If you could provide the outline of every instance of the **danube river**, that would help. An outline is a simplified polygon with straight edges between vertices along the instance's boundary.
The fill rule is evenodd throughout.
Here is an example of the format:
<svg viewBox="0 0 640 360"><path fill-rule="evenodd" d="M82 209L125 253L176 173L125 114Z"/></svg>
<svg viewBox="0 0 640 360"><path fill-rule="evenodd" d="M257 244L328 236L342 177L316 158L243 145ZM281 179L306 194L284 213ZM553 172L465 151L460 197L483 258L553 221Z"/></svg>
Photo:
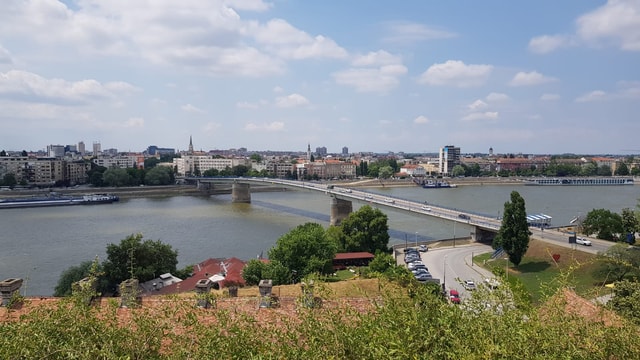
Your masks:
<svg viewBox="0 0 640 360"><path fill-rule="evenodd" d="M105 257L105 246L110 243L116 243L132 233L142 233L145 239L160 240L171 245L178 250L179 268L212 258L236 257L246 260L268 252L278 238L299 224L312 221L328 226L330 200L325 194L303 191L253 193L251 204L233 204L230 195L204 196L180 196L128 199L109 205L81 206L0 210L0 280L15 277L26 279L21 291L28 296L51 296L62 270L98 256L102 262ZM601 186L581 187L575 186L469 185L451 189L423 189L419 187L392 187L368 189L368 191L499 217L511 192L516 190L524 197L528 214L544 213L553 217L552 225L565 225L575 216L583 215L595 208L605 208L619 213L623 208L635 208L640 194L640 186ZM468 236L471 229L445 221L383 209L389 217L391 244L396 243ZM354 210L363 205L364 203L354 203Z"/></svg>

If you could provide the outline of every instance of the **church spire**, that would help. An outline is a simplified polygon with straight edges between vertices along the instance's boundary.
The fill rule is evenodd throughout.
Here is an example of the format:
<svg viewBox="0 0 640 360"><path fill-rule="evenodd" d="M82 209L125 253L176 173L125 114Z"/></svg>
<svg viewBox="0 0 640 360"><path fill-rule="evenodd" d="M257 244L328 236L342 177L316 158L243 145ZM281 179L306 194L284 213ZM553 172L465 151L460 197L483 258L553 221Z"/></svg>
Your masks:
<svg viewBox="0 0 640 360"><path fill-rule="evenodd" d="M188 149L189 154L193 154L193 149L192 136L190 136L189 147L189 151Z"/></svg>

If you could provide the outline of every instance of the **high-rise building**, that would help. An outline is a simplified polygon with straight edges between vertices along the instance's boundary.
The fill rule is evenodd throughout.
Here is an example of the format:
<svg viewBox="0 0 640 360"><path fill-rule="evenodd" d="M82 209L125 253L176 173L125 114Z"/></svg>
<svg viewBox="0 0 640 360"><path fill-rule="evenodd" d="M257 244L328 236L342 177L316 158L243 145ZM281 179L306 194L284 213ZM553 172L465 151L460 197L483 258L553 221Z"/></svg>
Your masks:
<svg viewBox="0 0 640 360"><path fill-rule="evenodd" d="M93 144L93 151L92 155L95 156L100 155L101 153L101 146L100 142L94 141Z"/></svg>
<svg viewBox="0 0 640 360"><path fill-rule="evenodd" d="M454 166L461 164L460 157L460 148L452 145L448 145L440 149L439 154L439 171L441 175L450 175L452 171Z"/></svg>
<svg viewBox="0 0 640 360"><path fill-rule="evenodd" d="M47 148L47 156L53 158L59 158L64 157L65 151L65 146L61 145L48 145Z"/></svg>
<svg viewBox="0 0 640 360"><path fill-rule="evenodd" d="M342 155L346 155L345 156L349 154L348 146L347 148L346 146L342 148Z"/></svg>
<svg viewBox="0 0 640 360"><path fill-rule="evenodd" d="M82 141L81 140L78 144L78 152L81 154L79 155L84 155L86 151L84 142Z"/></svg>
<svg viewBox="0 0 640 360"><path fill-rule="evenodd" d="M321 157L325 157L327 154L327 148L325 147L317 147L315 152L316 152L317 155Z"/></svg>

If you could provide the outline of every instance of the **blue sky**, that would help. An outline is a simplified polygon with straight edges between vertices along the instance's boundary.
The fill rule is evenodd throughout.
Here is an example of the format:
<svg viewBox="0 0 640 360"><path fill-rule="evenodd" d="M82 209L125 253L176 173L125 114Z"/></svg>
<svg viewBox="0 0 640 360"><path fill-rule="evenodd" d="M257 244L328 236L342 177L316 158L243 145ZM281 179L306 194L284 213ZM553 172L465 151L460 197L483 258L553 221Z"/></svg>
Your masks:
<svg viewBox="0 0 640 360"><path fill-rule="evenodd" d="M444 145L460 146L462 152L528 153L640 154L640 0L580 1L446 1L194 0L4 0L0 14L0 148L7 150L39 150L50 144L102 143L102 148L116 148L121 151L142 151L149 145L186 149L191 135L196 149L302 150L325 146L329 152L340 152L344 145L352 152L435 152Z"/></svg>

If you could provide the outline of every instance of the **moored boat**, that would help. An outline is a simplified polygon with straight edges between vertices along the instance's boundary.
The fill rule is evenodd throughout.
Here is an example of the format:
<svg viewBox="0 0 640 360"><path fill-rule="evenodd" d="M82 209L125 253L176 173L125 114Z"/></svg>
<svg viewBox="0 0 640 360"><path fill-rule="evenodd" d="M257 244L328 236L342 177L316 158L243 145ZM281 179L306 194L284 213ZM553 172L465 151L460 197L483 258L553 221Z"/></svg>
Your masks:
<svg viewBox="0 0 640 360"><path fill-rule="evenodd" d="M20 198L10 198L0 199L0 209L22 208L39 207L61 206L80 205L107 204L115 202L119 200L119 196L108 194L94 194L79 196L68 196L55 193L51 193L45 196L39 196Z"/></svg>
<svg viewBox="0 0 640 360"><path fill-rule="evenodd" d="M634 185L634 181L633 178L627 177L586 177L582 178L534 178L525 180L525 185L533 185L552 186L556 185L583 186L600 186L623 185Z"/></svg>

